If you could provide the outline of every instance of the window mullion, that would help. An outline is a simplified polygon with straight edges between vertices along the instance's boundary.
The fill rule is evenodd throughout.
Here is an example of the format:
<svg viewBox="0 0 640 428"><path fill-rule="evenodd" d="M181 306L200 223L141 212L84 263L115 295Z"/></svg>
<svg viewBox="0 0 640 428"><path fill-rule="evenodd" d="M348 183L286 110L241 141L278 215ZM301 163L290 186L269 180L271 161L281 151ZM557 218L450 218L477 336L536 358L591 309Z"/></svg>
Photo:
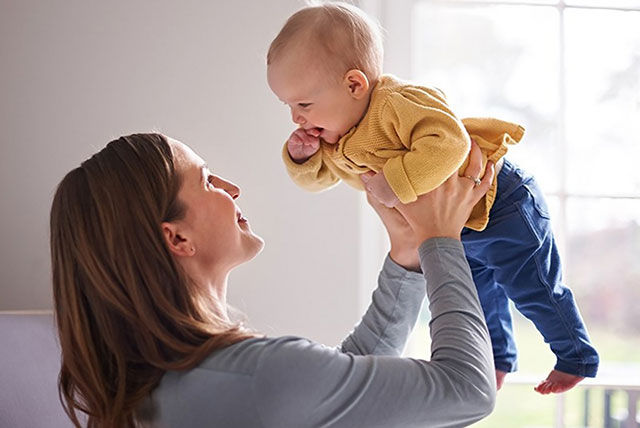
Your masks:
<svg viewBox="0 0 640 428"><path fill-rule="evenodd" d="M566 249L569 245L568 216L568 148L566 125L567 92L566 83L566 48L565 43L566 39L565 34L566 29L565 24L565 5L564 0L560 0L556 6L558 10L559 17L558 44L559 42L558 56L558 76L559 100L558 131L560 176L559 205L560 212L558 229L563 243L559 250L564 261L564 272L568 277L568 271L570 268L570 262L567 257L567 253Z"/></svg>

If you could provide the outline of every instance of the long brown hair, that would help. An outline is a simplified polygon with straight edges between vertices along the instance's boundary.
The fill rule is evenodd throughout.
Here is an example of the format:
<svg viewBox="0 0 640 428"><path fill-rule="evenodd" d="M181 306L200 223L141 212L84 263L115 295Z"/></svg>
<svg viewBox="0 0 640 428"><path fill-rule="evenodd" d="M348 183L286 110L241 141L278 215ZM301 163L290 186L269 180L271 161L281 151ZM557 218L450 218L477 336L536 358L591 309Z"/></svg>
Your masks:
<svg viewBox="0 0 640 428"><path fill-rule="evenodd" d="M88 427L136 427L136 409L157 385L165 371L191 369L215 350L255 335L240 324L232 323L216 315L209 303L210 295L190 281L168 250L161 228L161 222L179 220L186 212L177 196L181 183L167 138L158 134L137 134L118 138L66 175L59 185L53 200L50 221L53 286L56 319L62 354L59 390L64 409L77 428L86 417Z"/></svg>

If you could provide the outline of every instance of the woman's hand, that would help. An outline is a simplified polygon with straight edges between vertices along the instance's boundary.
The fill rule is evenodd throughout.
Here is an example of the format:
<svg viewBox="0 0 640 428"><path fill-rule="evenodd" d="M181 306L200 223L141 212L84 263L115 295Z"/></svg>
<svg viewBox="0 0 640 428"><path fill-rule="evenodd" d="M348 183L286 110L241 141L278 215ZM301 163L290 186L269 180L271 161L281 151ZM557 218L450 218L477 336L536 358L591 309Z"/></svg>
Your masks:
<svg viewBox="0 0 640 428"><path fill-rule="evenodd" d="M413 230L405 218L394 208L388 208L375 197L367 192L367 200L376 212L382 221L387 231L391 245L390 254L391 259L398 264L409 270L420 271L420 264L417 249L420 243L417 239ZM375 173L372 172L367 174L373 175Z"/></svg>
<svg viewBox="0 0 640 428"><path fill-rule="evenodd" d="M484 176L477 186L471 177L478 177L482 170L482 154L476 143L472 143L469 163L463 176L458 176L457 171L439 187L428 193L420 196L415 202L408 204L397 204L395 208L386 207L368 192L367 199L381 219L387 231L391 245L390 256L397 263L409 270L420 271L420 265L417 249L422 242L433 237L451 237L459 240L461 231L469 217L473 207L488 190L494 177L494 163L488 163ZM376 173L370 172L360 179L365 183Z"/></svg>
<svg viewBox="0 0 640 428"><path fill-rule="evenodd" d="M482 173L482 155L480 149L476 143L472 142L469 163L463 176L459 176L457 171L441 185L429 193L419 196L415 202L407 204L399 204L395 207L402 215L413 230L419 243L434 237L448 237L460 240L461 231L469 217L474 206L485 194L490 186L495 174L494 164L489 162L481 181L477 185L473 180Z"/></svg>
<svg viewBox="0 0 640 428"><path fill-rule="evenodd" d="M391 208L396 206L400 201L393 191L382 171L378 173L369 172L361 175L361 180L364 184L368 197L373 196L374 198L385 206Z"/></svg>

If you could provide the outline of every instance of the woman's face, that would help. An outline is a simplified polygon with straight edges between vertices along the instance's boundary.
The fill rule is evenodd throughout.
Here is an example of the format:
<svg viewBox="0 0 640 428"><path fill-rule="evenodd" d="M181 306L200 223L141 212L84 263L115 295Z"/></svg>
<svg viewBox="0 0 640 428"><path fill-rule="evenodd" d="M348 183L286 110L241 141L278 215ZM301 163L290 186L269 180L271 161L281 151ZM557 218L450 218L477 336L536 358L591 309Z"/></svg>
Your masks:
<svg viewBox="0 0 640 428"><path fill-rule="evenodd" d="M238 186L212 173L204 161L186 145L174 140L169 140L171 145L177 170L182 178L181 186L177 198L186 206L186 213L183 219L175 222L178 231L174 239L179 244L182 238L190 263L194 261L200 275L225 274L234 267L253 258L264 246L263 240L252 232L248 222L242 215L235 201L241 193Z"/></svg>

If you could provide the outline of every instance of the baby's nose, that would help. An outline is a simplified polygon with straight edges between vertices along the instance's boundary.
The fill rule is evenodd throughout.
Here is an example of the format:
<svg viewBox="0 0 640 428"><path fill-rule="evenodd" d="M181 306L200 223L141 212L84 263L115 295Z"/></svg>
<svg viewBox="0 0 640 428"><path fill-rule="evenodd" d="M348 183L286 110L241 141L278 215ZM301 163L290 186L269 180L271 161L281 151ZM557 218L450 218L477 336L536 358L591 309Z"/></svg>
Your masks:
<svg viewBox="0 0 640 428"><path fill-rule="evenodd" d="M292 121L297 124L299 125L303 125L307 122L306 121L303 116L300 115L295 113L292 113Z"/></svg>

